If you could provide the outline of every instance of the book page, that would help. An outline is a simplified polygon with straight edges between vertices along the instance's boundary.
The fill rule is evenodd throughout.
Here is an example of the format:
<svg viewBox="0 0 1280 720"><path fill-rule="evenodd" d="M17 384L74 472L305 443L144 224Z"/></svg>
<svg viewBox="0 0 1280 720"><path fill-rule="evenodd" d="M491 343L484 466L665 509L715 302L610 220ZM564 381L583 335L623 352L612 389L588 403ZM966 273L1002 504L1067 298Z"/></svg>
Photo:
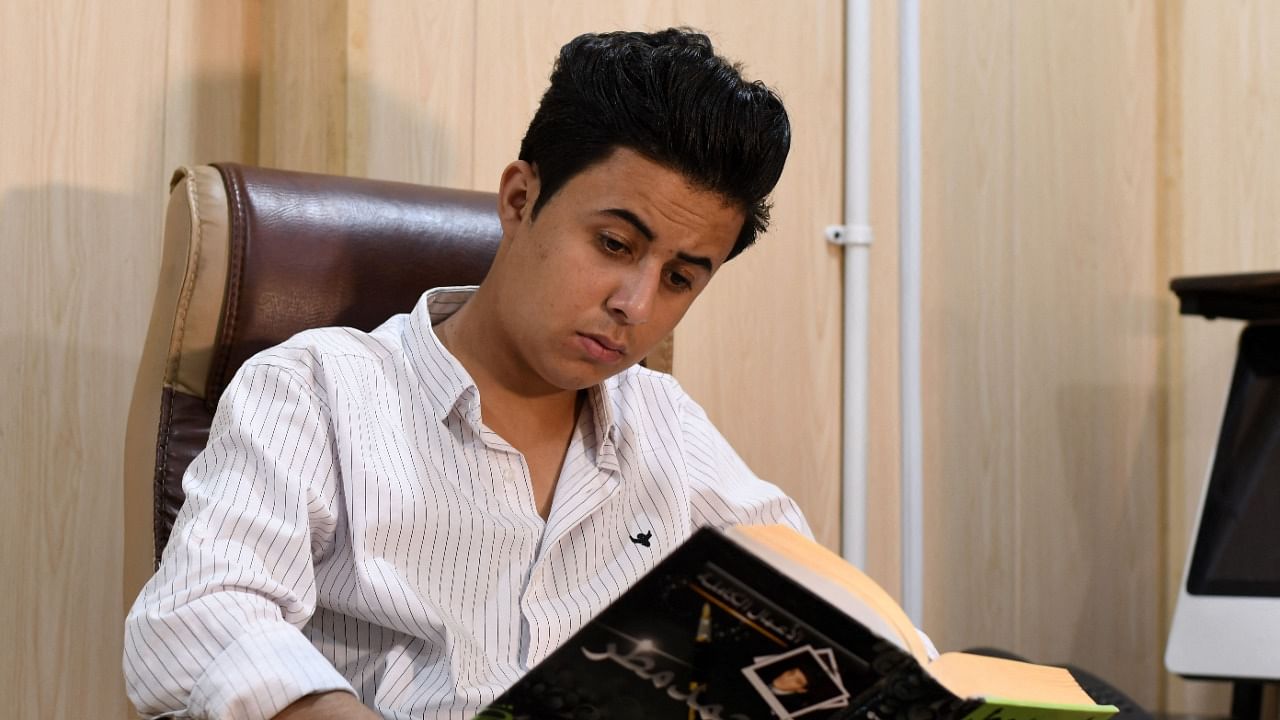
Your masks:
<svg viewBox="0 0 1280 720"><path fill-rule="evenodd" d="M929 673L956 696L968 698L996 698L1007 700L1054 704L1091 706L1096 705L1065 668L1046 666L999 658L956 652L950 652L942 655L927 666Z"/></svg>
<svg viewBox="0 0 1280 720"><path fill-rule="evenodd" d="M875 581L831 551L791 529L782 525L744 526L733 527L726 533L729 537L838 608L879 636L893 643L912 655L923 665L929 661L929 655L914 626L901 608Z"/></svg>

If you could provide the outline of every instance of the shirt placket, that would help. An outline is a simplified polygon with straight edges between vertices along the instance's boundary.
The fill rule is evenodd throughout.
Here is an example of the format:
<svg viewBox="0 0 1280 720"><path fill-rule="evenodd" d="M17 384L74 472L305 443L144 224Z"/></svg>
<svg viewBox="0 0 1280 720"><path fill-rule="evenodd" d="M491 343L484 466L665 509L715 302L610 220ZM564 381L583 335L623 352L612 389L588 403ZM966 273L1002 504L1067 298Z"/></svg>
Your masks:
<svg viewBox="0 0 1280 720"><path fill-rule="evenodd" d="M554 501L537 557L530 571L528 583L521 601L522 615L528 624L528 645L523 660L529 664L535 664L567 638L571 630L548 585L548 577L557 570L556 564L566 562L572 557L584 558L589 554L584 551L574 553L566 552L564 543L573 541L571 532L594 514L612 498L620 487L620 476L615 463L597 464L587 450L580 425L570 445L564 468L558 481ZM574 568L576 575L586 574L586 568Z"/></svg>

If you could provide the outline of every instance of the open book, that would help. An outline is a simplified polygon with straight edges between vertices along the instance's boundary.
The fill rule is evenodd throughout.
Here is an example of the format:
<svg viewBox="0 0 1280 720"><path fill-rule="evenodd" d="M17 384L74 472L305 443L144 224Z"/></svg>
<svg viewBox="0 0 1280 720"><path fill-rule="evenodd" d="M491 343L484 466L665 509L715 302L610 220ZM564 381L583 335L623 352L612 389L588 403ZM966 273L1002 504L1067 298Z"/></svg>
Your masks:
<svg viewBox="0 0 1280 720"><path fill-rule="evenodd" d="M873 581L829 550L783 526L741 526L724 533L706 528L696 533L482 712L476 718L608 720L678 718L682 720L835 719L1099 720L1117 712L1114 706L1095 704L1065 669L953 652L931 660L922 639L901 608Z"/></svg>

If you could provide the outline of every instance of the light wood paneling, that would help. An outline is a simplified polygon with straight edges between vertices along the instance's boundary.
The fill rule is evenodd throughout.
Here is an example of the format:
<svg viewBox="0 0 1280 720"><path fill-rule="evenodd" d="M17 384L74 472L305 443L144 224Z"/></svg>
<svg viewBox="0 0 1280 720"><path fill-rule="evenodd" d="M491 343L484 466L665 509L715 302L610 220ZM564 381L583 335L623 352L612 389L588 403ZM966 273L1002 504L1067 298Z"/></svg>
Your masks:
<svg viewBox="0 0 1280 720"><path fill-rule="evenodd" d="M0 3L0 127L5 128L0 161L0 303L6 309L0 334L0 371L7 383L0 409L0 452L5 462L0 491L0 542L5 590L0 593L0 613L6 619L0 641L0 692L8 718L124 717L127 710L119 671L122 629L122 496L120 478L124 427L130 388L148 315L163 187L160 147L164 123L166 16L151 3L64 1Z"/></svg>
<svg viewBox="0 0 1280 720"><path fill-rule="evenodd" d="M1156 378L1157 355L1155 217L1155 27L1152 3L1014 3L1013 256L1016 413L1015 476L1018 504L1014 530L1018 540L1018 647L1034 657L1083 663L1149 705L1157 700L1163 642L1153 601L1160 591L1157 542L1159 525Z"/></svg>
<svg viewBox="0 0 1280 720"><path fill-rule="evenodd" d="M261 4L262 70L261 81L259 159L263 165L294 170L344 174L348 165L347 142L349 59L348 16L352 4L346 0L279 0Z"/></svg>
<svg viewBox="0 0 1280 720"><path fill-rule="evenodd" d="M212 3L179 1L170 4L168 15L163 166L167 171L181 166L223 161L254 163L258 161L261 61L261 9L258 0L234 0Z"/></svg>
<svg viewBox="0 0 1280 720"><path fill-rule="evenodd" d="M1172 298L1161 292L1180 264L1182 236L1179 197L1182 144L1181 92L1182 2L1167 2L1156 6L1158 76L1157 93L1157 272L1160 285L1156 291L1160 299L1158 320L1163 347L1159 357L1158 378L1162 388L1159 398L1162 406L1159 415L1163 422L1159 437L1162 447L1160 476L1162 481L1160 505L1163 519L1159 541L1162 551L1163 592L1159 599L1161 630L1167 639L1181 569L1178 537L1184 535L1173 499L1181 493L1176 480L1179 473L1175 470L1185 430L1182 421L1182 398L1178 390L1183 372L1181 353L1181 332ZM1182 680L1166 672L1162 679L1161 705L1170 710L1170 699L1187 691L1178 687ZM1203 711L1212 715L1206 704Z"/></svg>
<svg viewBox="0 0 1280 720"><path fill-rule="evenodd" d="M261 7L262 64L259 156L264 166L369 177L452 187L474 187L471 148L474 144L475 50L475 6L467 3L370 2L366 0L328 0L320 1L267 3Z"/></svg>
<svg viewBox="0 0 1280 720"><path fill-rule="evenodd" d="M898 3L894 0L875 0L872 5L872 45L870 218L875 240L870 252L868 394L868 466L867 573L877 580L894 598L901 600L901 522L900 463L899 322L898 203L899 199L898 136Z"/></svg>
<svg viewBox="0 0 1280 720"><path fill-rule="evenodd" d="M1157 346L1155 216L1155 23L1152 3L996 3L956 5L939 1L925 6L925 321L927 626L944 647L988 644L1006 647L1042 661L1082 663L1149 704L1157 700L1162 642L1157 618L1159 509L1156 398Z"/></svg>
<svg viewBox="0 0 1280 720"><path fill-rule="evenodd" d="M1174 134L1168 138L1166 181L1170 254L1169 275L1195 275L1280 269L1280 168L1273 159L1280 156L1280 87L1274 82L1280 67L1280 6L1263 0L1223 3L1194 0L1169 3L1167 28L1170 41L1164 70L1172 73L1172 101L1166 104ZM1166 589L1170 611L1176 593L1227 394L1241 322L1178 317L1167 283L1160 283L1162 307L1170 316L1170 392L1168 578ZM1225 712L1229 703L1225 684L1170 682L1167 703L1171 710Z"/></svg>
<svg viewBox="0 0 1280 720"><path fill-rule="evenodd" d="M1013 189L1011 4L1000 0L962 5L941 1L924 4L921 9L922 155L922 367L924 410L925 601L924 626L941 648L956 649L977 645L1016 645L1013 624L1019 603L1015 585L1019 535L1014 449L1017 442L1016 389L1012 382L1015 359L1012 213Z"/></svg>
<svg viewBox="0 0 1280 720"><path fill-rule="evenodd" d="M424 3L407 0L367 2L354 3L351 13L348 148L348 173L372 177L440 186L496 190L497 175L477 185L473 170L475 96L488 90L475 82L476 10L473 2Z"/></svg>

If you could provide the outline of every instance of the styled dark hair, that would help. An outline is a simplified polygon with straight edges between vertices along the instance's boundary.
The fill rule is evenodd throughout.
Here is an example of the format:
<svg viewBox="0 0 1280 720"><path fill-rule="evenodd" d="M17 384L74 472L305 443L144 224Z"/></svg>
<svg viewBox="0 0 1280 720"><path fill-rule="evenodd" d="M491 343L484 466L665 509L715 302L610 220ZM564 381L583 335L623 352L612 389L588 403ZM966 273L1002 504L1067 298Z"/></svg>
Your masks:
<svg viewBox="0 0 1280 720"><path fill-rule="evenodd" d="M563 46L551 74L550 83L524 137L518 157L536 167L541 189L533 209L533 217L568 180L623 146L681 174L694 186L717 193L741 207L746 219L728 259L747 249L768 226L770 206L767 198L779 179L790 147L790 123L779 96L762 83L743 80L738 66L715 54L708 36L687 28L673 28L653 33L619 32L580 35Z"/></svg>

